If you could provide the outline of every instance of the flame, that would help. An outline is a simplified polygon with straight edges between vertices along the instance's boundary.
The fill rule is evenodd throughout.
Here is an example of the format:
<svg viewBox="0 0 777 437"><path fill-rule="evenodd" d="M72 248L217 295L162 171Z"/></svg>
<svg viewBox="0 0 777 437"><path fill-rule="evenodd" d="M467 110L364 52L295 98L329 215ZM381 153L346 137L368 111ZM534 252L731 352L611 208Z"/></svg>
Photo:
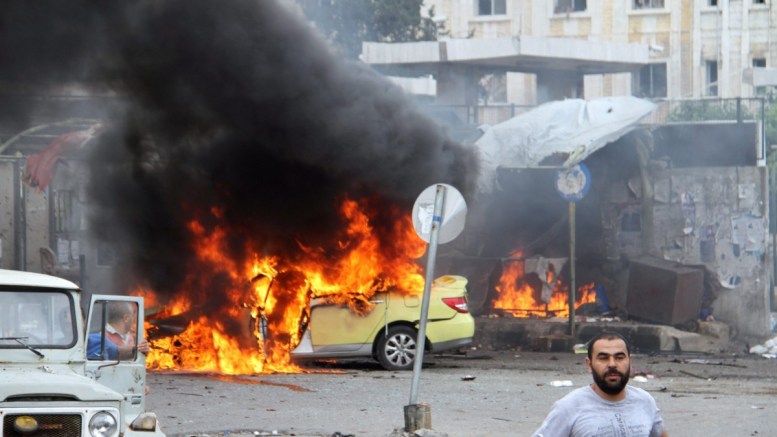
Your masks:
<svg viewBox="0 0 777 437"><path fill-rule="evenodd" d="M232 375L278 372L302 372L290 359L290 352L300 342L309 313L310 298L323 298L331 302L348 305L355 312L366 314L373 308L369 300L375 293L392 289L407 293L420 293L424 285L421 268L415 260L424 254L426 244L415 235L410 214L400 214L398 208L390 213L396 217L388 231L378 232L374 227L369 200L357 201L345 198L339 210L346 226L331 247L312 247L298 240L293 254L252 254L246 262L228 258L227 244L234 244L234 238L226 227L218 226L207 230L197 219L188 223L198 264L192 270L179 290L165 302L161 302L161 295L147 288L138 288L133 294L144 296L149 315L145 327L151 349L146 360L148 369L201 371ZM213 300L207 289L223 293L219 308L201 308L203 302ZM222 212L215 208L210 211L210 219L222 217ZM246 248L257 247L256 242L246 242Z"/></svg>
<svg viewBox="0 0 777 437"><path fill-rule="evenodd" d="M544 317L552 316L569 318L569 286L563 283L556 273L549 270L544 281L553 287L550 302L546 303L539 299L539 291L526 280L525 269L521 252L514 252L511 257L519 259L503 263L503 270L498 283L495 287L497 296L492 303L492 308L501 310L515 317L524 318L537 316ZM594 303L596 298L594 290L594 282L577 287L576 296L576 308L585 303Z"/></svg>

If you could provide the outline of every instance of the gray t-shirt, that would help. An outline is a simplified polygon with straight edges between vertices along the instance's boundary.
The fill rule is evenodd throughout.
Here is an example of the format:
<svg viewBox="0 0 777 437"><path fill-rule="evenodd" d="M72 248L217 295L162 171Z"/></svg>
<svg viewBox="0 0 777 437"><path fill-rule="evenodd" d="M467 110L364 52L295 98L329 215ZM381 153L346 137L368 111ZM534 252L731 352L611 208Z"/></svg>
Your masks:
<svg viewBox="0 0 777 437"><path fill-rule="evenodd" d="M664 424L654 398L643 389L626 385L626 399L615 402L602 399L590 385L576 389L556 401L548 415L533 437L660 437L664 430Z"/></svg>

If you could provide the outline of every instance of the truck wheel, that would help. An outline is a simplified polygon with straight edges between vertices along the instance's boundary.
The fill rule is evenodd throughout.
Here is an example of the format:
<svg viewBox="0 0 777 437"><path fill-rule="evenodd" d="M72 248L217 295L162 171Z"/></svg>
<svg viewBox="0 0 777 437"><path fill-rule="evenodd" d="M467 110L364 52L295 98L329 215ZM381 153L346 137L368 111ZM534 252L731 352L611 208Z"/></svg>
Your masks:
<svg viewBox="0 0 777 437"><path fill-rule="evenodd" d="M417 335L417 331L412 328L405 326L395 326L388 329L388 335L381 335L378 345L377 352L377 359L384 368L388 370L408 370L413 368L417 351L417 345L416 341Z"/></svg>

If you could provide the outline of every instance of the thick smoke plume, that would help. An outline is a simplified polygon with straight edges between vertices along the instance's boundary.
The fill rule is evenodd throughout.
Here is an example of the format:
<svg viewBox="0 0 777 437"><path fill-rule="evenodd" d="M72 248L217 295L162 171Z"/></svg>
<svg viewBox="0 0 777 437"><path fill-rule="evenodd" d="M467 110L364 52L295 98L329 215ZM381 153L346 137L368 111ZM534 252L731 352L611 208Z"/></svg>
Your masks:
<svg viewBox="0 0 777 437"><path fill-rule="evenodd" d="M197 218L208 231L228 222L235 252L224 256L246 259L244 239L260 241L267 252L328 240L341 224L336 209L344 197L374 199L409 213L413 200L426 186L439 182L452 184L468 195L476 177L476 160L472 151L447 139L435 123L421 114L402 91L368 68L339 58L301 15L272 0L208 1L204 0L90 1L12 1L4 2L0 26L0 81L45 85L73 82L89 83L93 89L114 91L126 104L109 115L92 160L90 195L95 208L90 224L100 237L109 239L120 246L131 278L141 277L158 292L176 289L191 266L187 261L192 255L186 222ZM386 222L396 219L395 209L386 207Z"/></svg>

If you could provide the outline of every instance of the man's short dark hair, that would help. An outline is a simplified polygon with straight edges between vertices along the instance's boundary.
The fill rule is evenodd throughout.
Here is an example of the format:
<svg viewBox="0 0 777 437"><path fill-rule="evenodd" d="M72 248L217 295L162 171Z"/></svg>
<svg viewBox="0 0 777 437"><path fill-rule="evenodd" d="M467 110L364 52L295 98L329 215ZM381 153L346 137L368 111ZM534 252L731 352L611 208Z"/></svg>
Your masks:
<svg viewBox="0 0 777 437"><path fill-rule="evenodd" d="M599 340L611 340L618 339L622 340L625 344L627 351L627 355L631 356L631 348L628 340L622 335L614 331L605 331L607 330L601 332L588 341L587 346L587 355L590 361L592 358L592 352L594 343Z"/></svg>

